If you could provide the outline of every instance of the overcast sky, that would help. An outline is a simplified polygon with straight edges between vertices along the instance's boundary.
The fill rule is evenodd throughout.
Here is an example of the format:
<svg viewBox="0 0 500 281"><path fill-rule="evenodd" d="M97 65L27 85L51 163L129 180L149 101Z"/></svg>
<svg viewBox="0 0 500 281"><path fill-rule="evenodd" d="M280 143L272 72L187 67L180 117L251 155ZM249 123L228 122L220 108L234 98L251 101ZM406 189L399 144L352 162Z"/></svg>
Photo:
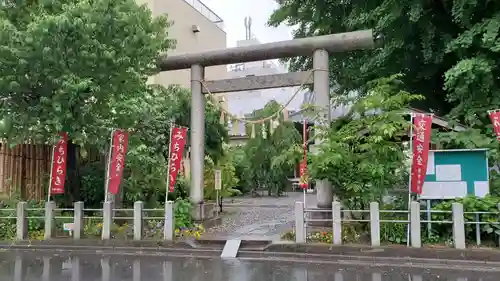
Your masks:
<svg viewBox="0 0 500 281"><path fill-rule="evenodd" d="M264 43L291 39L291 28L284 26L273 28L267 26L266 23L273 10L277 8L278 4L273 0L200 0L204 3L224 20L225 24L225 30L227 33L227 41L229 47L235 46L236 40L245 40L245 33L244 18L249 15L252 19L252 32L258 40Z"/></svg>

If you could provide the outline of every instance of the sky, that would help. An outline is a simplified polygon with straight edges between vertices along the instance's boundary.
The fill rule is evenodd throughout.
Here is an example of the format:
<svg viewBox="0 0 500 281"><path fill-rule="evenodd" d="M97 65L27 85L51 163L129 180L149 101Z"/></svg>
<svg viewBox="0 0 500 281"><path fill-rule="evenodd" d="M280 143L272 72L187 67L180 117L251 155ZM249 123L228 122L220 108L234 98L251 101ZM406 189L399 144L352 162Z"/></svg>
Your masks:
<svg viewBox="0 0 500 281"><path fill-rule="evenodd" d="M269 17L279 5L273 0L200 0L224 20L225 24L225 30L227 34L227 41L228 47L234 47L237 40L245 40L245 34L244 18L248 16L252 18L252 32L260 42L265 43L292 39L292 28L285 26L281 26L277 28L268 27L266 24Z"/></svg>

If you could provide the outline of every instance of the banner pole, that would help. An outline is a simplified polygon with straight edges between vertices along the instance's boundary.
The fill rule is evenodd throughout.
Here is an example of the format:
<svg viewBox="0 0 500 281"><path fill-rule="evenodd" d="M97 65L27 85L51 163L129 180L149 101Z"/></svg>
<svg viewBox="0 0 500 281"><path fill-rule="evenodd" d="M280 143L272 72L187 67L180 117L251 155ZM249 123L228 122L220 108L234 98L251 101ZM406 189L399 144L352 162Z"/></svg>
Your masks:
<svg viewBox="0 0 500 281"><path fill-rule="evenodd" d="M170 187L170 173L171 159L171 155L172 137L173 129L175 124L172 120L170 123L169 140L168 150L167 171L167 175L166 173L167 181L167 185L165 199L165 205L168 200L168 196Z"/></svg>
<svg viewBox="0 0 500 281"><path fill-rule="evenodd" d="M53 143L52 149L52 153L50 169L50 174L48 190L47 202L50 202L51 197L52 181L53 176L54 158L55 149L56 145L54 144Z"/></svg>
<svg viewBox="0 0 500 281"><path fill-rule="evenodd" d="M105 202L108 202L109 200L109 189L110 173L112 157L113 142L113 138L115 130L114 128L111 132L110 144L107 162L106 176L105 179Z"/></svg>
<svg viewBox="0 0 500 281"><path fill-rule="evenodd" d="M307 171L306 170L307 157L306 159L307 147L307 125L305 117L303 120L303 149L304 157L303 155L304 167L304 175ZM307 189L309 188L308 183L308 178L307 180L307 185L303 185L306 187L304 188L303 186L303 201L304 209L306 209L306 205ZM304 179L305 181L305 176Z"/></svg>
<svg viewBox="0 0 500 281"><path fill-rule="evenodd" d="M411 179L412 177L411 172L412 174L413 158L413 125L414 114L412 111L410 121L410 141L409 148L411 155L410 170L409 174L408 199L408 212L407 221L408 219L407 228L407 246L409 246L410 242L410 221L411 195L411 187L412 183Z"/></svg>
<svg viewBox="0 0 500 281"><path fill-rule="evenodd" d="M219 195L219 191L220 190L216 189L216 207L218 215L220 212L220 206L219 208L220 204Z"/></svg>
<svg viewBox="0 0 500 281"><path fill-rule="evenodd" d="M303 194L304 208L306 208L306 198L307 196L306 195L307 191L306 193L306 188L303 188Z"/></svg>

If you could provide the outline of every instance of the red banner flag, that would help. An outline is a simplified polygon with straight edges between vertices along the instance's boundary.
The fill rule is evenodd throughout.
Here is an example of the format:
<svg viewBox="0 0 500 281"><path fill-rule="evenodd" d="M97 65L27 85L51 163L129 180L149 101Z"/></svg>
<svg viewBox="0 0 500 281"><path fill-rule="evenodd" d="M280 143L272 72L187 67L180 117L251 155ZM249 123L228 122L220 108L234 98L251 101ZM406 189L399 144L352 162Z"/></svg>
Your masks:
<svg viewBox="0 0 500 281"><path fill-rule="evenodd" d="M307 163L307 124L305 120L304 119L303 126L303 159L300 164L299 167L299 173L300 177L299 184L302 189L307 189L308 187Z"/></svg>
<svg viewBox="0 0 500 281"><path fill-rule="evenodd" d="M128 132L118 129L113 132L112 143L112 151L110 160L111 162L109 167L108 180L108 191L114 195L118 194L123 172L128 145Z"/></svg>
<svg viewBox="0 0 500 281"><path fill-rule="evenodd" d="M500 141L500 111L496 110L497 111L493 111L489 112L489 116L491 121L493 125L493 128L498 140Z"/></svg>
<svg viewBox="0 0 500 281"><path fill-rule="evenodd" d="M307 161L308 160L304 159L300 162L299 167L300 171L300 177L299 184L302 189L307 189L308 187L307 168Z"/></svg>
<svg viewBox="0 0 500 281"><path fill-rule="evenodd" d="M51 176L50 187L50 194L64 194L64 187L66 175L67 146L68 139L68 135L65 131L64 133L60 133L60 138L57 144L53 147L52 164Z"/></svg>
<svg viewBox="0 0 500 281"><path fill-rule="evenodd" d="M411 176L411 192L418 194L421 194L426 174L430 141L432 122L432 115L428 114L417 114L413 119L413 150Z"/></svg>
<svg viewBox="0 0 500 281"><path fill-rule="evenodd" d="M169 163L170 161L169 170L169 192L173 192L178 172L181 168L182 162L183 152L186 141L187 133L187 128L181 127L175 127L172 129L172 133L170 145L170 158Z"/></svg>

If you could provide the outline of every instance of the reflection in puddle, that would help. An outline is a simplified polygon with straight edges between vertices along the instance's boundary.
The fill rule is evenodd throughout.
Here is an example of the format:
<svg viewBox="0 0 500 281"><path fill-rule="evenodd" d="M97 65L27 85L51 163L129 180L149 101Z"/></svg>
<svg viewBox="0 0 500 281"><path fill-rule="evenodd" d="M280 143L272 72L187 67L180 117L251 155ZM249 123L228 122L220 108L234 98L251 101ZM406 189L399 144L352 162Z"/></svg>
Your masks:
<svg viewBox="0 0 500 281"><path fill-rule="evenodd" d="M450 270L445 268L429 270L420 268L404 269L399 267L389 268L371 268L365 265L355 266L344 266L329 264L305 264L280 262L276 260L257 261L223 260L218 258L208 259L160 257L141 257L124 255L118 256L106 256L94 254L84 255L54 254L45 256L31 252L20 252L16 253L2 252L0 256L0 280L27 281L60 281L64 280L79 281L171 281L175 280L184 281L296 281L391 281L497 281L499 268L496 272L490 271L464 271Z"/></svg>

